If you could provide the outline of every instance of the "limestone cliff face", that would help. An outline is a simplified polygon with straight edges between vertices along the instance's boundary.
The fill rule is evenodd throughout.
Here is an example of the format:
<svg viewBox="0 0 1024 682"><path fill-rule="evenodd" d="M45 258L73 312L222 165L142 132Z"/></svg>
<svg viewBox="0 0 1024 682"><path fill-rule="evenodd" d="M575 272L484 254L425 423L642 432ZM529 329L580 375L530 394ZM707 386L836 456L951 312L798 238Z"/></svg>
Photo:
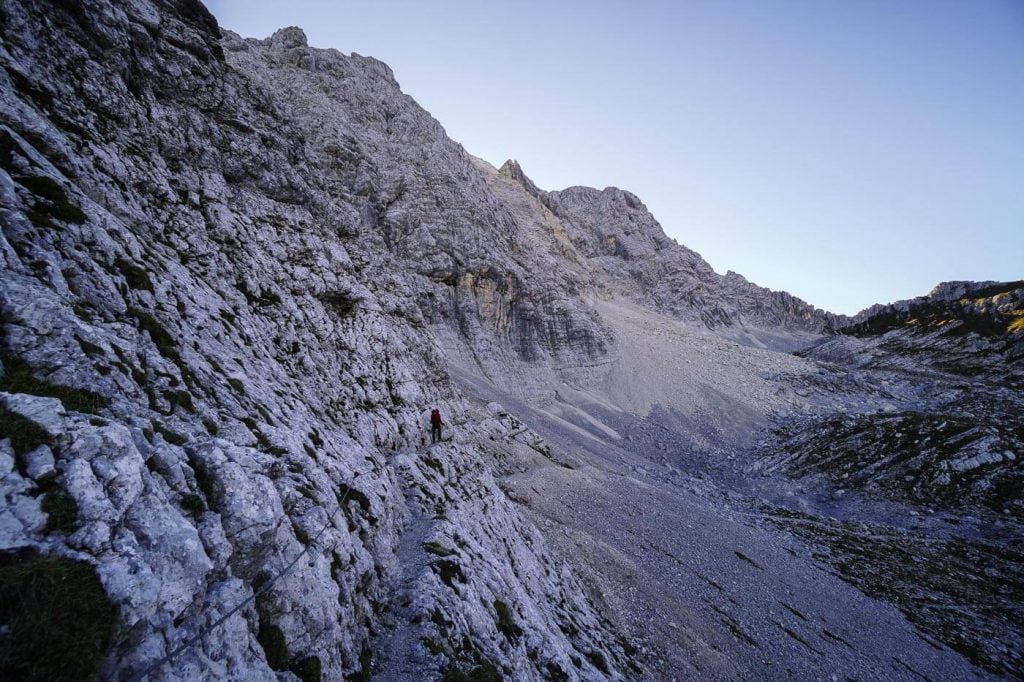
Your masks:
<svg viewBox="0 0 1024 682"><path fill-rule="evenodd" d="M452 346L486 348L487 339L511 339L500 351L528 360L556 357L580 338L583 355L601 352L601 330L573 300L568 274L551 267L540 281L513 258L488 257L521 248L506 213L475 175L474 161L398 88L386 66L374 60L308 49L300 30L288 29L261 43L223 34L198 2L91 2L86 5L0 2L0 153L2 408L6 423L31 423L35 440L0 440L0 547L33 546L96 563L105 590L121 611L120 635L103 675L115 678L143 671L180 645L195 641L151 679L270 679L287 670L307 680L381 671L397 676L491 671L520 679L615 677L624 664L622 649L574 577L496 486L491 469L519 445L517 424L469 409L450 385L436 327L451 328ZM424 450L421 411L436 404L447 417L454 441ZM52 497L78 510L69 523L55 529L44 510ZM545 286L569 293L545 298ZM238 604L243 608L215 627Z"/></svg>
<svg viewBox="0 0 1024 682"><path fill-rule="evenodd" d="M509 161L500 170L503 175L518 182L527 193L538 198L561 222L573 244L593 268L600 285L616 293L680 318L699 320L712 329L747 326L768 330L815 334L831 333L839 318L814 307L789 294L760 287L731 271L724 276L717 274L700 255L669 238L638 197L629 192L612 187L601 190L585 187L571 187L562 191L543 192L534 185L515 161Z"/></svg>
<svg viewBox="0 0 1024 682"><path fill-rule="evenodd" d="M550 228L527 221L510 206L509 198L488 183L485 169L458 144L447 137L439 123L401 91L387 66L375 60L308 47L299 29L287 29L264 41L228 36L224 43L228 63L248 80L275 94L288 120L299 128L303 141L327 180L329 194L359 210L349 221L352 239L362 247L388 256L366 266L402 273L396 286L413 301L422 321L433 329L448 353L501 381L511 366L522 372L545 372L549 366L585 365L604 352L607 335L582 302L587 281L580 268L565 267L564 255L550 249Z"/></svg>

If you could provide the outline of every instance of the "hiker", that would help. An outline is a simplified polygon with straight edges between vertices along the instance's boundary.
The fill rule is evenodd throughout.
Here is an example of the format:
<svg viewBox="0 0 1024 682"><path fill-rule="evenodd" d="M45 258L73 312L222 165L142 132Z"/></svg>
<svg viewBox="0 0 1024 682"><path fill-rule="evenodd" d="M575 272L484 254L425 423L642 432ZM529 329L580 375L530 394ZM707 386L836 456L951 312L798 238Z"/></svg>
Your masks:
<svg viewBox="0 0 1024 682"><path fill-rule="evenodd" d="M442 440L442 428L443 422L439 410L435 407L431 413L430 419L432 444Z"/></svg>

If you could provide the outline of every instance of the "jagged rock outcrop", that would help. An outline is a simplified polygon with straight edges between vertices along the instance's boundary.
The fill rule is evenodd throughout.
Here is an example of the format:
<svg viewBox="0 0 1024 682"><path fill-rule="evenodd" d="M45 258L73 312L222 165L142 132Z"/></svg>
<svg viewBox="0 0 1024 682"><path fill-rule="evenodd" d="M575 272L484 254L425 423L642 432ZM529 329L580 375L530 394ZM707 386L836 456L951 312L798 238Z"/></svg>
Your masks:
<svg viewBox="0 0 1024 682"><path fill-rule="evenodd" d="M844 326L858 324L881 312L897 310L906 311L913 305L917 305L944 301L948 302L962 298L974 290L986 288L1001 284L995 281L946 281L938 284L926 295L885 304L875 304L861 311L849 318Z"/></svg>
<svg viewBox="0 0 1024 682"><path fill-rule="evenodd" d="M1024 350L1024 282L939 284L929 295L872 309L832 336L801 352L833 373L829 393L853 396L841 412L783 421L775 432L775 443L761 452L764 470L781 470L809 486L824 485L833 499L871 500L882 509L897 509L896 521L881 530L860 528L854 523L792 524L799 534L831 548L834 566L868 593L896 603L919 626L998 675L1018 676L1022 666L1019 605L1024 589L1017 538L1024 515L1024 422L1021 417L1022 357ZM978 519L980 528L950 532ZM912 531L902 529L908 517Z"/></svg>
<svg viewBox="0 0 1024 682"><path fill-rule="evenodd" d="M840 336L824 340L807 351L807 355L816 359L852 362L868 367L927 370L970 378L983 378L990 384L1020 389L1024 384L1024 281L1002 283L949 282L938 285L929 295L869 309L859 314L853 323L843 327Z"/></svg>

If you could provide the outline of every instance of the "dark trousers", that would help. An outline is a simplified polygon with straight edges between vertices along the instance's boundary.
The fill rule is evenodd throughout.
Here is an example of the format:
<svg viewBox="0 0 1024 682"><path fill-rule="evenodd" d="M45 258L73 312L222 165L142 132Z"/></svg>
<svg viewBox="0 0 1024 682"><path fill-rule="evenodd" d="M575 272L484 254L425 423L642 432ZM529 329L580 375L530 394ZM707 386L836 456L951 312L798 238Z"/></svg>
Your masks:
<svg viewBox="0 0 1024 682"><path fill-rule="evenodd" d="M432 443L442 440L442 426L439 424L432 424L431 433Z"/></svg>

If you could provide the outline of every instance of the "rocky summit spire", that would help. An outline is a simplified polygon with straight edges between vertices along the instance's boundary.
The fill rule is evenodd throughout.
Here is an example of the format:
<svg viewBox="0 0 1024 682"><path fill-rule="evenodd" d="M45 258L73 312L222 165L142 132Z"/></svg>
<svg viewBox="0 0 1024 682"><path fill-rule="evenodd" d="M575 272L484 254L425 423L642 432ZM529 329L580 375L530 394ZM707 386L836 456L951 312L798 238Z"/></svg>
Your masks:
<svg viewBox="0 0 1024 682"><path fill-rule="evenodd" d="M279 46L283 48L307 47L308 43L306 35L302 28L295 26L289 26L277 30L270 36L269 41L272 45Z"/></svg>
<svg viewBox="0 0 1024 682"><path fill-rule="evenodd" d="M537 187L525 173L519 163L513 159L508 159L501 167L499 171L502 175L518 182L530 194L536 197L540 197L544 192Z"/></svg>

